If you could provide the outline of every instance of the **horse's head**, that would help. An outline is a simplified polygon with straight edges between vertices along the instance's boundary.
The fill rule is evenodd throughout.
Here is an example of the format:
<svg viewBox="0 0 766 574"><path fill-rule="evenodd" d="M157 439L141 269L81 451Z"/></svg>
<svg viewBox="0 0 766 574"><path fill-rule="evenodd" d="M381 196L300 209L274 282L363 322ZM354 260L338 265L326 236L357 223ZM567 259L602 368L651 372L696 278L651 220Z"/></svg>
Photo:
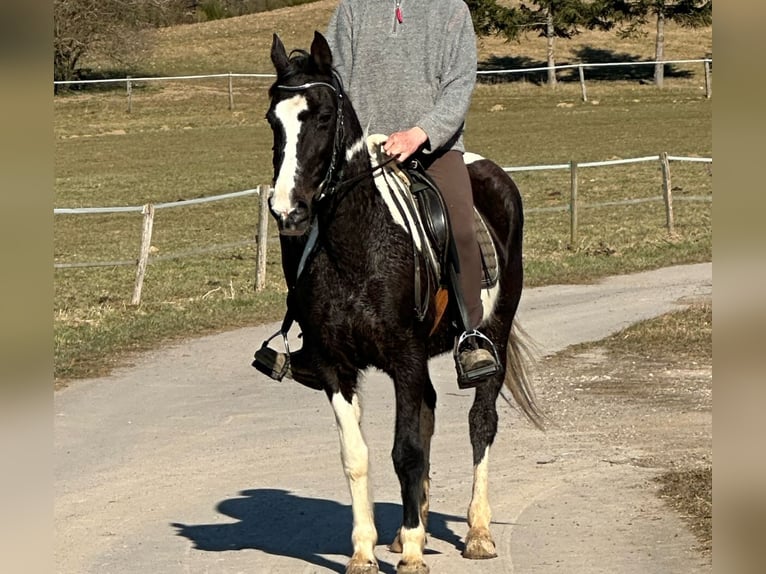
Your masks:
<svg viewBox="0 0 766 574"><path fill-rule="evenodd" d="M270 89L270 106L266 116L274 135L273 159L274 175L274 190L270 200L270 209L277 221L280 233L287 235L300 235L306 232L309 225L315 200L329 191L337 176L336 151L342 137L342 104L343 95L340 83L332 67L332 55L328 43L319 32L315 32L310 53L295 51L288 55L282 42L275 33L270 56L277 73L277 79Z"/></svg>

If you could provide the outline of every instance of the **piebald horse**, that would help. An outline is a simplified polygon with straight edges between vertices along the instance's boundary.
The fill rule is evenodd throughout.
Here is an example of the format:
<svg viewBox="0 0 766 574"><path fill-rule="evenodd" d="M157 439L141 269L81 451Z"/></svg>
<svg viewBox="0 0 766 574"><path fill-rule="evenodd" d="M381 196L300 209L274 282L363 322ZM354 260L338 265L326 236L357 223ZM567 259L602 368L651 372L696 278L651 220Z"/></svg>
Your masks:
<svg viewBox="0 0 766 574"><path fill-rule="evenodd" d="M429 450L434 427L435 392L428 370L428 359L452 349L457 332L447 313L441 321L435 284L427 280L427 266L416 265L412 255L415 238L389 194L375 183L384 171L367 145L366 135L333 67L332 53L324 37L316 32L309 52L298 50L288 53L275 33L270 56L278 76L269 93L271 103L266 116L274 134L274 187L268 204L280 231L283 270L288 288L288 310L301 329L303 342L301 362L313 373L315 386L324 390L333 408L340 437L341 459L350 490L353 516L353 554L346 571L353 574L378 572L378 565L373 550L377 540L368 476L368 450L360 429L362 411L357 392L360 372L372 366L388 374L394 383L396 416L392 460L401 486L402 522L391 548L401 554L396 574L429 572L423 559L429 506ZM501 371L476 387L473 403L468 414L474 467L473 490L467 517L469 527L462 556L473 559L496 556L490 529L490 509L487 498L489 452L498 428L496 401L504 384L524 414L538 427L543 423L525 372L523 346L513 323L522 291L522 200L511 177L491 161L466 154L475 205L486 224L497 261L497 281L482 291L484 315L480 328L500 350ZM422 284L433 290L422 313L416 312L415 282L417 273ZM418 242L416 252L427 248Z"/></svg>

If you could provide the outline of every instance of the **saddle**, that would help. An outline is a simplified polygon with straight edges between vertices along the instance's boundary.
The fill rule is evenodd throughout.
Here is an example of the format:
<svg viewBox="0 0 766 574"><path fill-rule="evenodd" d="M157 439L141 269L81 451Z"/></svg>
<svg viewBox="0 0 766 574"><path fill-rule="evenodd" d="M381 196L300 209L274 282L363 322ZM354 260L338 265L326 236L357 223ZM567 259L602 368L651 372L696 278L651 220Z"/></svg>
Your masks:
<svg viewBox="0 0 766 574"><path fill-rule="evenodd" d="M406 174L410 180L412 194L416 198L420 216L424 223L427 236L435 250L444 270L452 261L451 257L455 255L447 209L441 193L436 184L428 175L422 165L414 160L403 166ZM496 285L498 277L497 255L485 219L474 206L474 226L480 250L482 265L482 288L490 288Z"/></svg>
<svg viewBox="0 0 766 574"><path fill-rule="evenodd" d="M428 281L435 281L439 287L437 294L438 323L446 305L447 287L454 286L454 275L459 269L457 254L451 231L448 212L441 193L435 183L416 159L397 165L385 162L387 157L381 148L386 138L380 135L368 136L367 144L373 167L379 169L374 179L382 196L390 198L397 208L392 214L412 235L415 266L415 297L418 315L422 320L428 308L432 284L423 289L419 280L422 265L426 266ZM497 285L498 275L497 254L485 221L482 215L474 207L474 224L480 249L483 273L482 278L482 288L489 288ZM459 309L463 309L458 289L453 288L452 291Z"/></svg>

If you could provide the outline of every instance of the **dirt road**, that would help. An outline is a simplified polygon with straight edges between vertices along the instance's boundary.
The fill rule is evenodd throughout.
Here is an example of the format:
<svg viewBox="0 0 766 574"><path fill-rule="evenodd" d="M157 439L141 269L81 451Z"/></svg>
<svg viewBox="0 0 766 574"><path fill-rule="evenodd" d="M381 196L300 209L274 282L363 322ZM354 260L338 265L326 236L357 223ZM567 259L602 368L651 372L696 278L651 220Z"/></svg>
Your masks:
<svg viewBox="0 0 766 574"><path fill-rule="evenodd" d="M351 514L332 413L323 395L292 383L272 382L250 367L252 352L278 326L273 324L204 337L142 355L135 365L103 378L77 382L55 394L55 565L59 573L283 573L342 572L350 549ZM695 408L669 410L650 402L588 399L581 382L608 370L596 353L578 358L583 367L563 371L542 358L581 341L598 340L638 320L655 316L712 293L712 264L699 264L613 278L590 286L556 286L527 290L522 299L521 322L540 347L538 395L558 423L544 434L531 428L515 410L500 401L501 428L490 458L490 496L498 558L474 563L460 558L471 483L471 458L466 419L472 392L457 390L451 356L432 360L432 374L439 398L432 461L431 515L426 559L435 574L474 572L655 573L711 572L710 563L695 550L695 540L676 514L657 497L652 458L706 450L712 432L707 397L695 396ZM381 572L394 573L397 557L386 550L400 518L398 485L390 461L393 422L392 391L389 379L377 372L368 372L363 386L364 430L370 449Z"/></svg>

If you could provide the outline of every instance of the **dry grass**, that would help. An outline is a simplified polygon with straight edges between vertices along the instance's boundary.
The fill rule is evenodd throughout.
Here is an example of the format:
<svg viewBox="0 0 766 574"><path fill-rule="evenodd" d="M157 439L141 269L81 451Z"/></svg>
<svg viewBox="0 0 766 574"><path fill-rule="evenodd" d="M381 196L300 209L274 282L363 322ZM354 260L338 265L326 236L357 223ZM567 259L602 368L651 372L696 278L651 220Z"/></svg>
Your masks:
<svg viewBox="0 0 766 574"><path fill-rule="evenodd" d="M701 550L706 553L712 553L712 467L673 471L664 474L658 479L661 485L660 496L679 513L699 540Z"/></svg>

